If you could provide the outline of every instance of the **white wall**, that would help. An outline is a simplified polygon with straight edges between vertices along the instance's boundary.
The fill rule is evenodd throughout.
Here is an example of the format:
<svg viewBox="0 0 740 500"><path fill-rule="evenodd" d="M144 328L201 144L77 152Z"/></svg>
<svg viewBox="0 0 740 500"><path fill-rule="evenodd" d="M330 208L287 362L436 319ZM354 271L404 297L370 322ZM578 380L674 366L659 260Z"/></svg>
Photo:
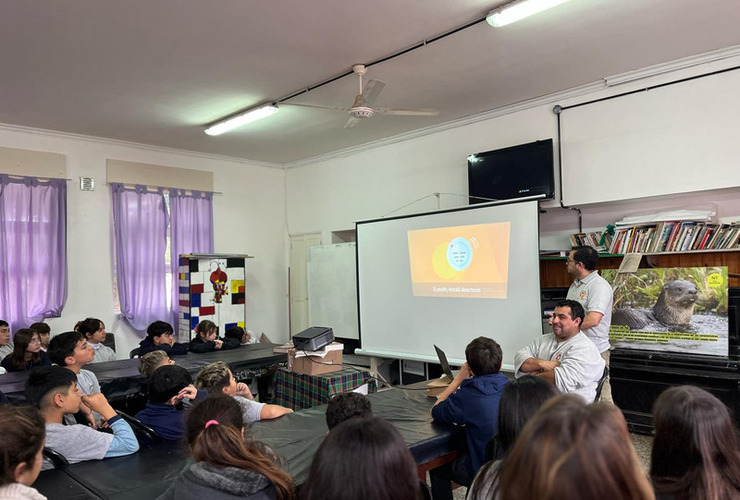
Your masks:
<svg viewBox="0 0 740 500"><path fill-rule="evenodd" d="M314 162L306 162L288 169L286 175L288 229L293 234L321 230L324 241L330 241L331 231L352 229L355 220L381 217L408 204L437 192L463 195L467 193L467 155L551 137L557 142L557 121L552 109L555 104L566 106L653 85L659 83L740 64L740 59L736 58L706 64L611 88L595 85L564 92L560 95L538 99L536 103L520 105L517 111L419 137ZM582 207L584 230L598 230L626 215L672 208L715 207L721 216L740 215L740 189L736 188L598 204ZM557 201L542 203L547 211L540 218L540 245L542 249L563 249L569 247L568 235L578 230L577 212L560 208ZM402 214L466 205L467 198L442 194L440 198L430 197L396 212ZM584 189L608 190L610 186L584 186ZM558 162L556 157L556 186L559 181ZM670 175L670 166L666 166L665 175Z"/></svg>
<svg viewBox="0 0 740 500"><path fill-rule="evenodd" d="M0 146L66 154L67 161L68 193L68 253L69 295L61 317L48 320L54 334L71 329L78 320L90 316L100 318L106 325L108 331L116 334L118 358L123 358L141 340L124 321L115 318L113 311L110 204L109 188L105 184L106 158L209 171L214 173L214 190L223 194L214 196L215 251L219 253L245 253L256 256L247 263L247 290L246 294L248 326L256 332L266 332L274 341L284 341L288 336L287 297L287 234L285 223L284 170L254 163L233 161L200 155L59 134L2 127L0 131ZM94 192L79 191L79 180L81 176L95 178Z"/></svg>

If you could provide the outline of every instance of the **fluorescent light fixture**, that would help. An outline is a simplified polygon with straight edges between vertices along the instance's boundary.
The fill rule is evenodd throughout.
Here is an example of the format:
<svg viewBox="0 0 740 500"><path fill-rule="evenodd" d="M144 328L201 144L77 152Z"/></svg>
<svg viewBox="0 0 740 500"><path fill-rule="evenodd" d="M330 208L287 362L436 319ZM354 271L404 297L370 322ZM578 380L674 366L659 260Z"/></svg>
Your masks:
<svg viewBox="0 0 740 500"><path fill-rule="evenodd" d="M492 27L501 27L564 3L569 0L519 0L492 11L487 15L486 20Z"/></svg>
<svg viewBox="0 0 740 500"><path fill-rule="evenodd" d="M221 121L206 129L205 133L212 136L219 135L244 125L266 117L276 113L279 109L275 104L269 104L252 109L240 114Z"/></svg>

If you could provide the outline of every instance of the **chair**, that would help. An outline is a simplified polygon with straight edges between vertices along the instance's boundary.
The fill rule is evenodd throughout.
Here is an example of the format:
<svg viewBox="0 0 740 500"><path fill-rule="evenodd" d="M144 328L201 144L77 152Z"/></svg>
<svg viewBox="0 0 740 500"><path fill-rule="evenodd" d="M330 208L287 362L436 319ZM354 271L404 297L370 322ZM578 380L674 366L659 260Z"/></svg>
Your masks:
<svg viewBox="0 0 740 500"><path fill-rule="evenodd" d="M47 459L53 464L55 469L65 469L69 464L68 460L61 454L54 450L50 448L44 447L42 452L43 456Z"/></svg>
<svg viewBox="0 0 740 500"><path fill-rule="evenodd" d="M605 365L604 371L601 377L598 382L596 389L596 393L595 395L594 402L598 402L600 398L604 383L605 383L609 375L609 367Z"/></svg>
<svg viewBox="0 0 740 500"><path fill-rule="evenodd" d="M115 353L116 349L115 337L113 333L106 333L106 337L102 344L110 348L111 348Z"/></svg>
<svg viewBox="0 0 740 500"><path fill-rule="evenodd" d="M142 436L146 442L160 442L164 440L154 429L138 420L134 417L122 411L116 411L131 427L134 432L137 436L137 440L142 444Z"/></svg>
<svg viewBox="0 0 740 500"><path fill-rule="evenodd" d="M500 448L499 444L498 435L496 434L489 440L486 446L485 453L485 457L486 461L495 460L502 457L498 456L500 452L499 448Z"/></svg>
<svg viewBox="0 0 740 500"><path fill-rule="evenodd" d="M420 492L419 499L422 500L433 500L432 494L430 489L426 481L419 479L420 488Z"/></svg>
<svg viewBox="0 0 740 500"><path fill-rule="evenodd" d="M135 357L139 357L140 347L139 347L132 349L129 354L130 359L132 359Z"/></svg>

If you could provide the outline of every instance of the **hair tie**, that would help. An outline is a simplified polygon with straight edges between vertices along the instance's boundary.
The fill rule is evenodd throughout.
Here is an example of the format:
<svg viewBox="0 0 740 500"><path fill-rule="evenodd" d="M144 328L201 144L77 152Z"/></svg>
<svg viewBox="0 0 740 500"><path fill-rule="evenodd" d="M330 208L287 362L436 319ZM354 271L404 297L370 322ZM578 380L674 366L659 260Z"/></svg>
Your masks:
<svg viewBox="0 0 740 500"><path fill-rule="evenodd" d="M206 422L205 426L206 430L209 426L214 425L219 425L219 422L216 420L208 420L210 421Z"/></svg>

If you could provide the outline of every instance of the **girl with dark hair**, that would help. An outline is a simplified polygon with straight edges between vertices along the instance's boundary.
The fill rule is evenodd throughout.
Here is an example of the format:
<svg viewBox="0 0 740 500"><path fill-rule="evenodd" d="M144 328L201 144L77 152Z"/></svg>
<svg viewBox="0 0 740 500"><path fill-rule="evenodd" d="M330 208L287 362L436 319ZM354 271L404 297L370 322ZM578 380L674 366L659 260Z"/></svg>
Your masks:
<svg viewBox="0 0 740 500"><path fill-rule="evenodd" d="M558 390L554 385L539 377L522 377L510 381L502 392L499 405L498 418L498 435L491 440L497 444L494 459L489 461L480 469L467 493L467 500L499 499L499 484L500 476L505 464L506 457L514 445L519 434L526 423L539 409L546 401L558 395Z"/></svg>
<svg viewBox="0 0 740 500"><path fill-rule="evenodd" d="M240 498L252 500L290 500L294 498L295 485L292 478L277 465L277 456L265 445L255 442L245 441L241 408L233 398L219 395L209 397L194 407L187 416L186 437L190 452L196 463L190 465L159 499L180 500L197 499L222 500Z"/></svg>
<svg viewBox="0 0 740 500"><path fill-rule="evenodd" d="M196 335L190 343L190 352L200 353L209 352L216 350L223 350L232 349L240 346L240 341L232 338L219 339L218 334L218 326L210 320L203 320L195 327Z"/></svg>
<svg viewBox="0 0 740 500"><path fill-rule="evenodd" d="M621 500L651 500L655 498L650 482L643 472L631 441L625 420L619 408L609 403L586 404L582 397L575 394L559 395L546 402L524 427L507 459L506 466L501 475L500 497L507 500L589 500L598 499Z"/></svg>
<svg viewBox="0 0 740 500"><path fill-rule="evenodd" d="M407 445L397 430L384 419L374 418L354 418L346 421L331 430L319 448L313 460L308 478L301 488L301 500L337 500L352 499L375 500L417 500L419 496L419 483L416 465Z"/></svg>
<svg viewBox="0 0 740 500"><path fill-rule="evenodd" d="M3 404L0 408L0 420L3 424L3 431L0 436L0 498L12 500L43 500L47 498L30 487L38 476L43 462L42 452L45 441L45 419L35 407L29 406L16 407Z"/></svg>
<svg viewBox="0 0 740 500"><path fill-rule="evenodd" d="M93 349L96 354L92 363L111 361L116 359L115 351L103 344L106 338L105 324L97 318L87 318L77 323L75 329L84 335L87 342Z"/></svg>
<svg viewBox="0 0 740 500"><path fill-rule="evenodd" d="M41 351L41 345L39 337L37 333L30 329L20 329L16 333L13 339L14 343L14 351L3 359L0 365L9 372L26 371L38 366L51 365L51 362L45 352Z"/></svg>
<svg viewBox="0 0 740 500"><path fill-rule="evenodd" d="M729 412L723 403L705 390L691 386L680 386L668 389L659 396L654 407L655 436L652 450L651 475L656 493L660 499L686 500L693 499L714 500L740 499L740 439Z"/></svg>

